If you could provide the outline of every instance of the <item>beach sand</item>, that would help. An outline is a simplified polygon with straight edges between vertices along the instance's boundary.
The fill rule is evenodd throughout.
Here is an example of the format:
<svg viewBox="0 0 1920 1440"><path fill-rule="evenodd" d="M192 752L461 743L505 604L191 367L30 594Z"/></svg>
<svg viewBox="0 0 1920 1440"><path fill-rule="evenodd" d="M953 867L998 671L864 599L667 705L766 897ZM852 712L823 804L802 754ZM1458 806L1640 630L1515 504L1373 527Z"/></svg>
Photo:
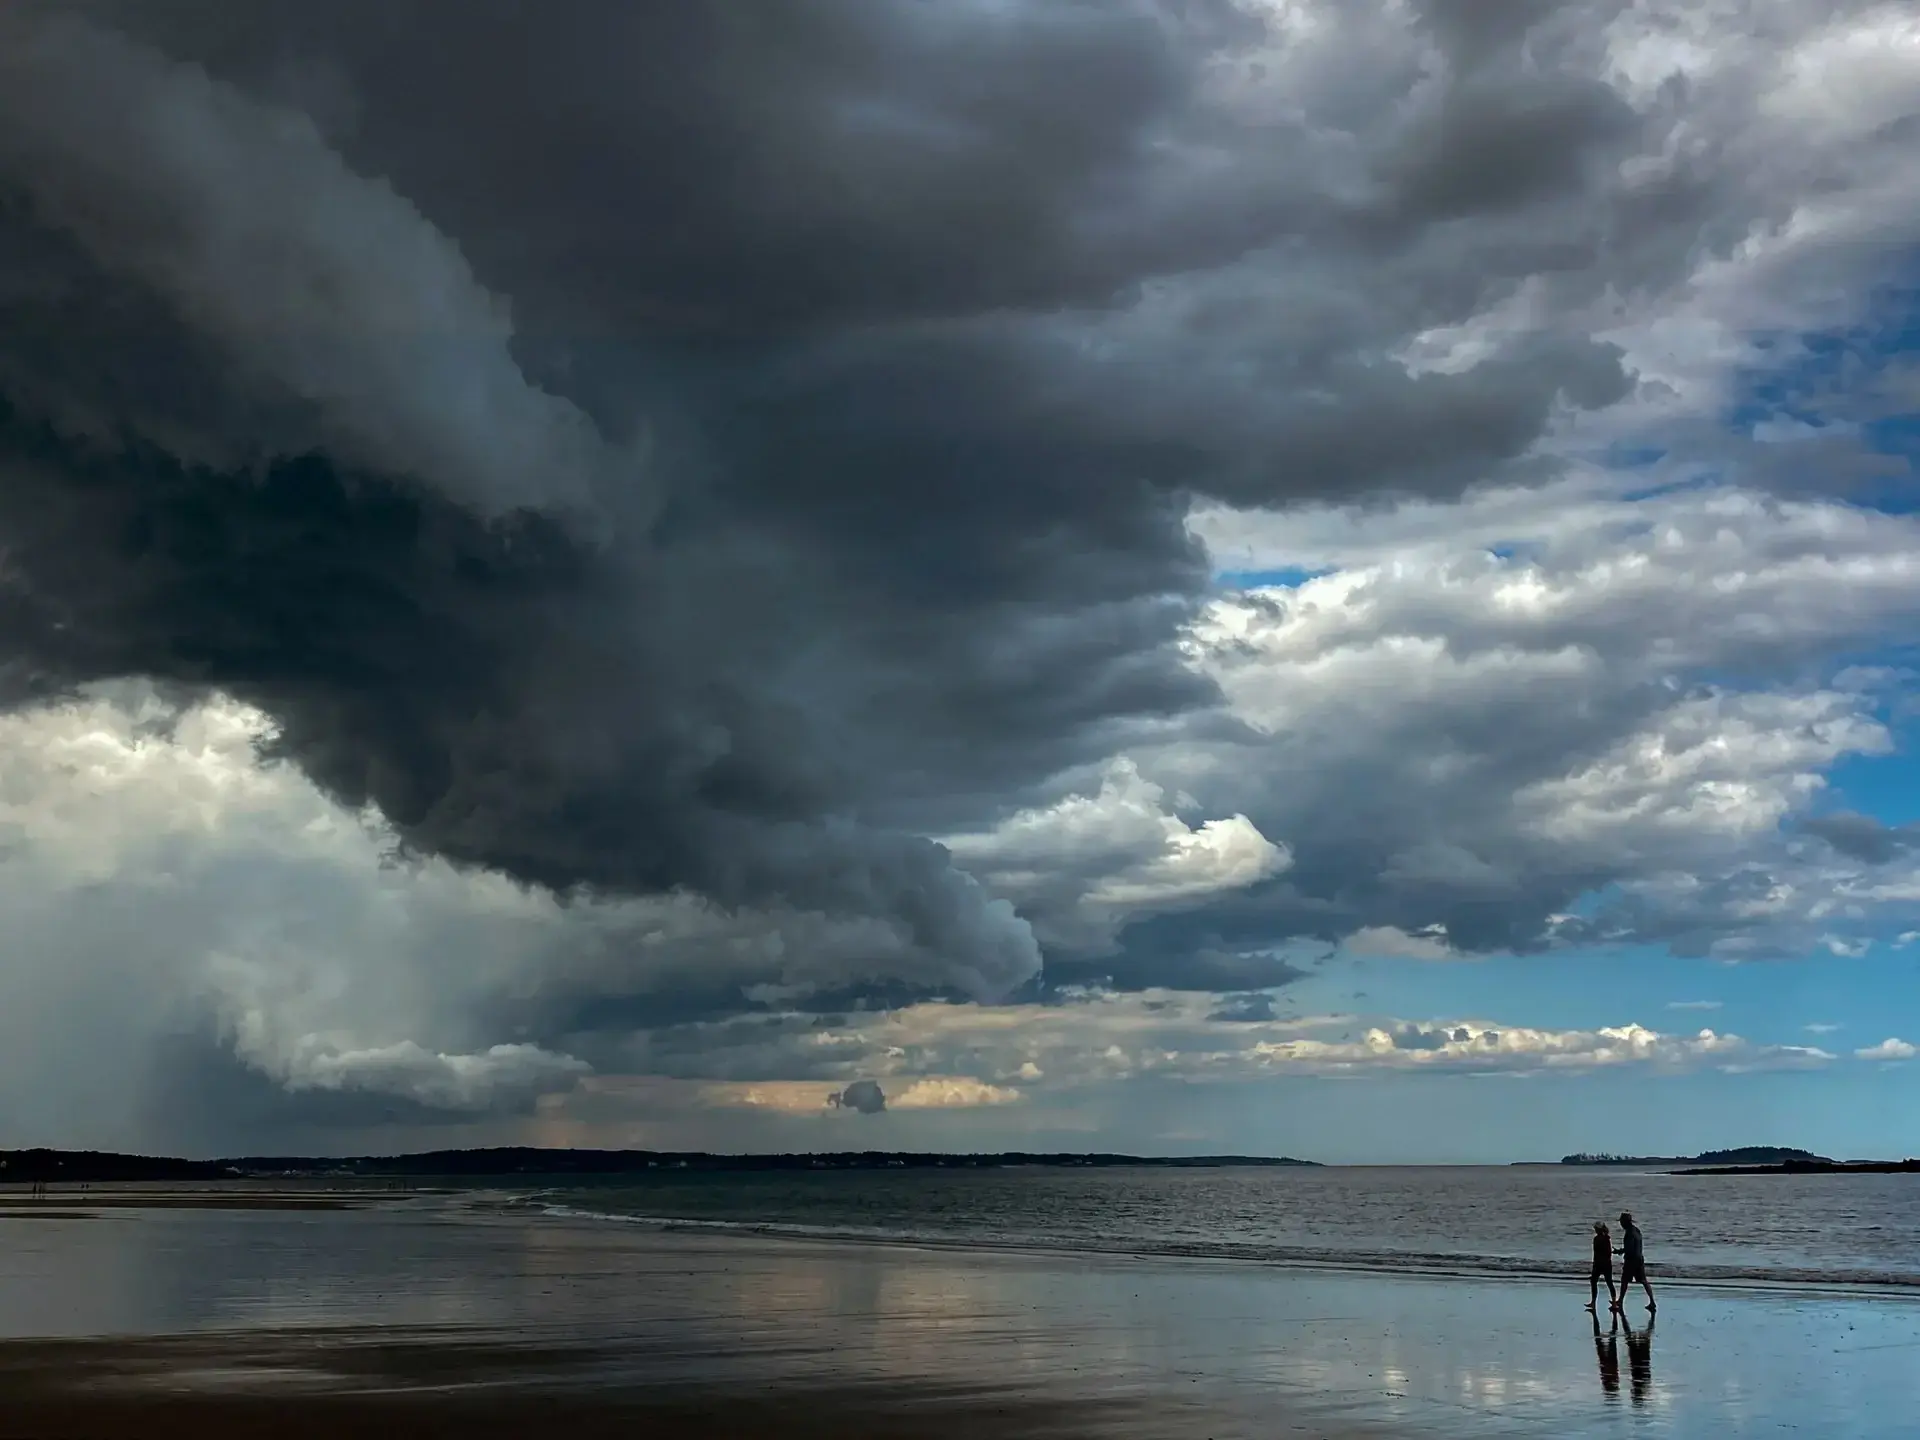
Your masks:
<svg viewBox="0 0 1920 1440"><path fill-rule="evenodd" d="M41 1204L79 1217L0 1226L0 1436L303 1435L354 1433L488 1437L562 1427L575 1434L1066 1437L1340 1436L1908 1436L1920 1403L1920 1304L1882 1296L1668 1287L1653 1334L1638 1303L1617 1334L1582 1310L1586 1286L1333 1272L1206 1262L833 1244L548 1217L440 1197L356 1197L348 1209L145 1207L60 1195Z"/></svg>
<svg viewBox="0 0 1920 1440"><path fill-rule="evenodd" d="M552 1434L589 1439L640 1434L667 1440L702 1440L767 1435L809 1440L969 1440L983 1436L1060 1440L1107 1435L1187 1434L1187 1426L1163 1429L1095 1399L1067 1403L985 1387L977 1391L786 1385L747 1394L711 1386L580 1382L571 1372L597 1363L591 1352L377 1331L324 1334L225 1335L168 1341L92 1341L0 1346L0 1435L10 1440L80 1440L257 1437L292 1440L334 1440L343 1435L370 1434L474 1440Z"/></svg>

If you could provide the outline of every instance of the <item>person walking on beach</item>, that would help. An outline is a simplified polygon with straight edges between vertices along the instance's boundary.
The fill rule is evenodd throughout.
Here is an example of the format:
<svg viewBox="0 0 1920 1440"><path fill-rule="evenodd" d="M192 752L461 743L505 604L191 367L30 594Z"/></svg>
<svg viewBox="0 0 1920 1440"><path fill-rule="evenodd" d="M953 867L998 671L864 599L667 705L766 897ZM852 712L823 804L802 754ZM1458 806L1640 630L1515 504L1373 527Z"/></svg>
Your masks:
<svg viewBox="0 0 1920 1440"><path fill-rule="evenodd" d="M1590 1311L1597 1311L1597 1292L1603 1278L1609 1295L1610 1309L1618 1309L1613 1278L1611 1236L1607 1225L1603 1222L1595 1222L1593 1229L1592 1258L1590 1273L1590 1299L1586 1309Z"/></svg>
<svg viewBox="0 0 1920 1440"><path fill-rule="evenodd" d="M1618 1216L1623 1232L1623 1245L1621 1251L1623 1262L1618 1294L1611 1307L1617 1311L1623 1308L1627 1288L1637 1280L1645 1294L1650 1314L1658 1309L1646 1272L1642 1234L1630 1212L1624 1211Z"/></svg>

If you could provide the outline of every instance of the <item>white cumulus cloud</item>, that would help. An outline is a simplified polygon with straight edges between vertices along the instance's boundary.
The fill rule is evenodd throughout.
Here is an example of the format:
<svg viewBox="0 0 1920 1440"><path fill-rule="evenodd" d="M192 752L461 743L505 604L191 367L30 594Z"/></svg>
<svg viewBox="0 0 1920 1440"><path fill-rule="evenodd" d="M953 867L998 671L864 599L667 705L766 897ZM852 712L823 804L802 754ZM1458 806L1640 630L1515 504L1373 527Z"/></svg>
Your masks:
<svg viewBox="0 0 1920 1440"><path fill-rule="evenodd" d="M1855 1053L1858 1058L1868 1060L1902 1061L1911 1059L1920 1054L1920 1048L1909 1042L1896 1038L1889 1038L1874 1046L1858 1049Z"/></svg>
<svg viewBox="0 0 1920 1440"><path fill-rule="evenodd" d="M1122 756L1109 764L1096 794L1070 794L1047 806L1018 812L991 831L947 837L946 844L965 868L1034 917L1039 933L1057 941L1097 947L1127 921L1141 915L1195 906L1282 874L1292 862L1287 847L1268 838L1242 813L1188 823L1169 806L1166 789L1143 776L1132 760Z"/></svg>

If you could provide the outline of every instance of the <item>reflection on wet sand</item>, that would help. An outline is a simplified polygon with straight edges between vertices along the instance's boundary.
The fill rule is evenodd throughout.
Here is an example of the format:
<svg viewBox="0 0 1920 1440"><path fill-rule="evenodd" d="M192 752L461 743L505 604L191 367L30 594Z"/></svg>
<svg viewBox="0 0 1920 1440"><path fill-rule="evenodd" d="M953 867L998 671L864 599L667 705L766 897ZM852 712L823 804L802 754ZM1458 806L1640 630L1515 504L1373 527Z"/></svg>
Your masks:
<svg viewBox="0 0 1920 1440"><path fill-rule="evenodd" d="M1629 1325L1625 1331L1631 1379L1631 1390L1633 1403L1640 1406L1646 1404L1652 1385L1652 1361L1651 1354L1655 1317L1650 1313L1644 1330L1636 1331Z"/></svg>
<svg viewBox="0 0 1920 1440"><path fill-rule="evenodd" d="M1593 1338L1602 1389L1609 1399L1617 1399L1620 1391L1620 1367L1618 1341L1624 1330L1631 1381L1631 1399L1636 1406L1646 1406L1652 1390L1652 1349L1654 1318L1650 1313L1644 1329L1636 1330L1629 1324L1623 1326L1621 1314L1615 1312L1610 1315L1609 1327L1603 1331L1597 1314L1592 1315Z"/></svg>
<svg viewBox="0 0 1920 1440"><path fill-rule="evenodd" d="M1603 1391L1611 1398L1617 1397L1620 1386L1620 1370L1617 1340L1619 1328L1619 1321L1617 1315L1610 1316L1611 1326L1607 1332L1602 1332L1598 1315L1593 1314L1593 1336Z"/></svg>

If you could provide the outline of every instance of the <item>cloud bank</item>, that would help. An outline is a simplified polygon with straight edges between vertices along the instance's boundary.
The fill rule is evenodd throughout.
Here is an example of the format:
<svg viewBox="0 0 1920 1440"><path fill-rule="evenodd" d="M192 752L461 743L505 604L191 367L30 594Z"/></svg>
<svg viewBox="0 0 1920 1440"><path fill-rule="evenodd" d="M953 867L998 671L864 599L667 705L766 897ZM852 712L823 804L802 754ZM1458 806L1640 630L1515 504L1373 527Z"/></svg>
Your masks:
<svg viewBox="0 0 1920 1440"><path fill-rule="evenodd" d="M662 0L515 5L427 0L21 0L0 13L0 890L19 956L0 977L0 1094L27 1096L52 1060L32 1035L87 1037L115 1063L63 1077L31 1123L123 1136L216 1091L346 1123L543 1114L611 1077L792 1086L984 1112L1077 1073L1064 1045L1001 1061L868 1051L845 1037L970 1005L1012 1028L1050 1023L1076 986L1118 997L1073 1044L1154 1068L1120 1040L1141 997L1191 1010L1277 1068L1798 1064L1812 1053L1720 1036L1385 1020L1351 1038L1270 1036L1278 993L1328 955L1396 963L1630 943L1731 960L1846 955L1920 922L1920 857L1906 831L1830 801L1834 768L1893 753L1910 680L1896 649L1920 613L1920 528L1896 498L1911 476L1908 256L1920 238L1920 40L1901 6L1548 3L1518 11L1434 0L772 5L747 15Z"/></svg>

